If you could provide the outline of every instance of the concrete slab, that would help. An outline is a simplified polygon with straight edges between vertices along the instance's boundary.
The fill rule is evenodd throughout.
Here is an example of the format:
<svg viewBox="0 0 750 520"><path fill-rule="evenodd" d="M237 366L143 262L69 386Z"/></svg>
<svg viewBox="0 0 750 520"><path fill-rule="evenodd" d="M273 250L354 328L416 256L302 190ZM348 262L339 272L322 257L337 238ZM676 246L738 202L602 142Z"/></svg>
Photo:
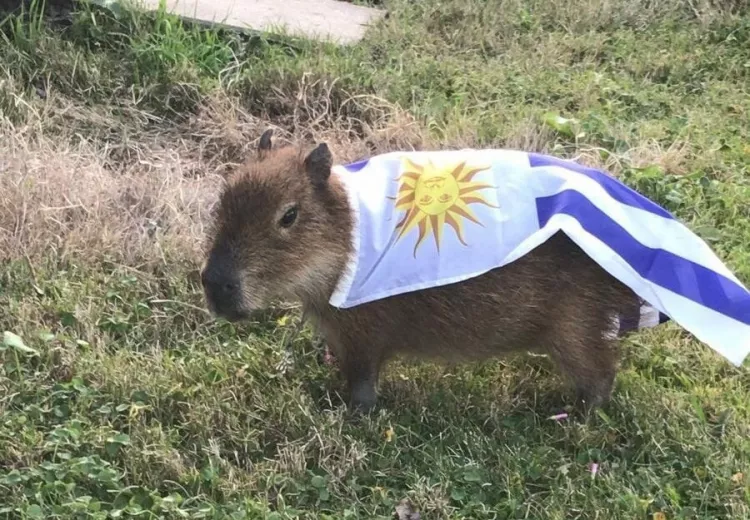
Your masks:
<svg viewBox="0 0 750 520"><path fill-rule="evenodd" d="M289 34L314 39L330 41L341 44L355 43L362 38L366 29L384 15L384 11L337 0L166 0L166 7L168 11L183 17L203 22L217 23L236 28L270 32L283 26ZM160 0L141 0L141 4L147 9L158 9Z"/></svg>

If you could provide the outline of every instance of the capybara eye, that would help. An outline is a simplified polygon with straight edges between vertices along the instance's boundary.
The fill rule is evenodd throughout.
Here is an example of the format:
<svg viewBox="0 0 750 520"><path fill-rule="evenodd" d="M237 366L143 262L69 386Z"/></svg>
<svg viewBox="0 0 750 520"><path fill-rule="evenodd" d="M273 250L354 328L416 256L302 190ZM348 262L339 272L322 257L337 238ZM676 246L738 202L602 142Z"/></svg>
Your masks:
<svg viewBox="0 0 750 520"><path fill-rule="evenodd" d="M297 220L298 211L296 207L292 207L286 211L280 220L280 225L285 228L289 227Z"/></svg>

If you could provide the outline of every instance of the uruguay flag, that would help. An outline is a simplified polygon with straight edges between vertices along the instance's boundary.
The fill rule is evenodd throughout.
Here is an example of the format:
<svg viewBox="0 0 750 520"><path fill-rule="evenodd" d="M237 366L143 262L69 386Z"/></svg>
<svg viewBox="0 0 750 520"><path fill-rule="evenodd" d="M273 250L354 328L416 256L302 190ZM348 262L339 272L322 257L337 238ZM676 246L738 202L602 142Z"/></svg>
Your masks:
<svg viewBox="0 0 750 520"><path fill-rule="evenodd" d="M462 281L517 260L561 230L606 271L632 289L656 313L655 324L670 318L739 367L750 352L750 293L709 248L707 244L658 205L603 172L549 156L510 150L462 150L458 151L394 152L345 166L335 166L333 172L346 186L355 217L352 258L329 303L343 309L403 293Z"/></svg>

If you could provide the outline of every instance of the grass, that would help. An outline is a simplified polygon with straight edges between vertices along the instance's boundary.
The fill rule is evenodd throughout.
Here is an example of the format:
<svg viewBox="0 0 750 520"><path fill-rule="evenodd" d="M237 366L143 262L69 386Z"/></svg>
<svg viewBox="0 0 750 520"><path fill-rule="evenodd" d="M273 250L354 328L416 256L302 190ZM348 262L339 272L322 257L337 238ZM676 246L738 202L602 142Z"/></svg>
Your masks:
<svg viewBox="0 0 750 520"><path fill-rule="evenodd" d="M587 421L547 419L560 410L560 380L546 358L525 357L477 366L393 365L384 376L379 412L357 421L346 418L336 369L325 363L309 330L292 337L298 315L294 307L278 308L266 321L235 326L208 318L196 278L204 229L219 179L244 157L267 124L288 140L327 139L342 161L401 147L507 146L552 153L604 167L670 210L706 239L743 281L750 283L750 13L746 2L591 0L394 0L384 3L391 13L358 45L346 48L263 35L248 37L188 26L162 12L150 16L124 7L115 14L85 3L55 23L39 1L3 22L0 45L0 330L8 331L0 351L0 514L8 518L392 518L402 500L399 517L452 518L750 519L750 372L732 366L672 324L629 339L612 405ZM285 370L283 344L291 339L297 359Z"/></svg>

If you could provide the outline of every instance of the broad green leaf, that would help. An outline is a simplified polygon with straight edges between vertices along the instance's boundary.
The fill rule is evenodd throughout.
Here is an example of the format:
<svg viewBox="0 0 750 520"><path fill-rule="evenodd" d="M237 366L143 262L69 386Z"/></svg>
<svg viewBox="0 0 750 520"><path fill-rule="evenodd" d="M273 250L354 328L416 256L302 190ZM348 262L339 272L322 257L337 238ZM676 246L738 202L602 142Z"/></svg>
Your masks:
<svg viewBox="0 0 750 520"><path fill-rule="evenodd" d="M316 488L320 489L326 487L326 481L324 477L316 475L312 477L311 481L311 485Z"/></svg>

